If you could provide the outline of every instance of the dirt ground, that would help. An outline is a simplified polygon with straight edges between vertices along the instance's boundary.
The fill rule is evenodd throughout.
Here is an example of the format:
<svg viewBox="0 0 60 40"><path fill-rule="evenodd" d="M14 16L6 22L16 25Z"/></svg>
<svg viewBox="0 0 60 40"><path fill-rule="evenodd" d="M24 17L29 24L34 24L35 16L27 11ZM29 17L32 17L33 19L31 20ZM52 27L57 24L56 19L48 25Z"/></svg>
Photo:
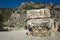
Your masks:
<svg viewBox="0 0 60 40"><path fill-rule="evenodd" d="M50 36L52 37L44 37L40 38L42 37L37 37L27 36L26 34L27 30L23 30L19 31L21 30L15 30L17 31L12 31L4 32L0 32L0 40L60 40L60 33L58 32L55 33L57 34Z"/></svg>

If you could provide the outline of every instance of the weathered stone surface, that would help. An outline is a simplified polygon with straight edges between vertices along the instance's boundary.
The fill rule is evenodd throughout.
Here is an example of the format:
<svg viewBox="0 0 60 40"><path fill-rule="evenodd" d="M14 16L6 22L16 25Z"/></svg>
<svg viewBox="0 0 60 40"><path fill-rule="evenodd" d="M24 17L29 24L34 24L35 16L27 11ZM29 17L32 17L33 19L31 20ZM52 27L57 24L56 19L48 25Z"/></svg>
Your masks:
<svg viewBox="0 0 60 40"><path fill-rule="evenodd" d="M50 10L46 8L42 8L44 9L40 9L30 10L27 11L27 19L32 18L41 18L50 17Z"/></svg>
<svg viewBox="0 0 60 40"><path fill-rule="evenodd" d="M31 19L27 21L27 24L28 28L32 28L32 32L34 36L44 36L51 35L53 33L54 29L54 20L53 19L45 18L43 19Z"/></svg>

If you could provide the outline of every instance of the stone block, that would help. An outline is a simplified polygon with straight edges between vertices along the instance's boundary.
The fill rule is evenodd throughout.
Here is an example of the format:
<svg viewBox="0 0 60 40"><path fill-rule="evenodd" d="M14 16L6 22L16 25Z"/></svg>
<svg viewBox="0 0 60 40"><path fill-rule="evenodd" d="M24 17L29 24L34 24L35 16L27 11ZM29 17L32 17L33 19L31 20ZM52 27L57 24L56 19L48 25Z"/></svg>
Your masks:
<svg viewBox="0 0 60 40"><path fill-rule="evenodd" d="M41 18L50 17L50 10L46 8L42 9L39 9L27 10L27 19L34 18Z"/></svg>
<svg viewBox="0 0 60 40"><path fill-rule="evenodd" d="M46 18L43 19L31 19L27 21L27 26L28 28L32 28L32 32L34 36L39 36L37 35L43 36L52 35L50 34L54 32L54 19Z"/></svg>

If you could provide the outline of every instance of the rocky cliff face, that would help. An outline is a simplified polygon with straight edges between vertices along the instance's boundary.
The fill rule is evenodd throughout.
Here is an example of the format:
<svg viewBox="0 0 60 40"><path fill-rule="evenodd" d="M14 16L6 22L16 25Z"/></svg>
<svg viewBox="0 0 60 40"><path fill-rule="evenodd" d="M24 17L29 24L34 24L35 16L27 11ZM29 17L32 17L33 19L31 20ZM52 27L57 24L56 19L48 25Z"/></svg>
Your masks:
<svg viewBox="0 0 60 40"><path fill-rule="evenodd" d="M53 19L58 20L60 19L60 6L59 5L55 5L51 3L49 4L42 3L30 2L24 2L26 3L22 3L21 6L14 8L13 7L13 12L12 10L11 15L8 20L3 23L3 24L7 26L20 27L25 27L26 25L26 15L27 17L26 12L28 10L35 9L46 8L50 9L51 13L50 11L51 15L51 18L55 18ZM6 18L7 18L7 17L6 16Z"/></svg>

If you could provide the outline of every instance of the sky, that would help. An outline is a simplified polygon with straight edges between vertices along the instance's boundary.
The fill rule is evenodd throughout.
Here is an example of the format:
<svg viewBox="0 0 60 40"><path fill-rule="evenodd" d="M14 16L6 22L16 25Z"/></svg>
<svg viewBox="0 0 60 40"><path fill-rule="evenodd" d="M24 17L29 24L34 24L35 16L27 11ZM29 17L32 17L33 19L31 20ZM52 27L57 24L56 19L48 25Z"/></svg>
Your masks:
<svg viewBox="0 0 60 40"><path fill-rule="evenodd" d="M22 2L37 2L48 3L52 3L58 5L60 5L60 0L0 0L0 8L14 8L21 5Z"/></svg>

